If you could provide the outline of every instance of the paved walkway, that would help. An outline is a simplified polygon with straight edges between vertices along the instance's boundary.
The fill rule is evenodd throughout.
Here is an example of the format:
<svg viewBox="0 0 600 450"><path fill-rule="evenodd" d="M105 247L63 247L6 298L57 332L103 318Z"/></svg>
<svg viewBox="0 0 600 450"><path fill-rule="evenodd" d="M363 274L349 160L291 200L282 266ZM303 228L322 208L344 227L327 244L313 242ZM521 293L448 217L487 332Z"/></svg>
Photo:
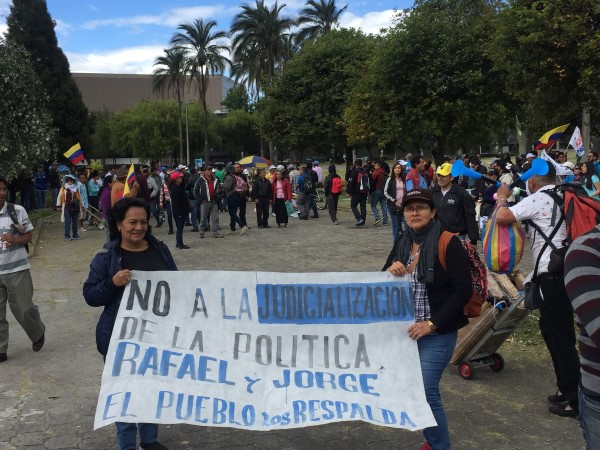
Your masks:
<svg viewBox="0 0 600 450"><path fill-rule="evenodd" d="M0 365L0 449L115 449L114 429L108 426L93 432L93 421L103 362L95 348L94 329L101 310L86 306L81 293L92 256L104 243L104 232L94 229L82 234L82 241L65 242L59 218L51 218L41 227L32 261L35 298L47 327L45 348L38 353L31 352L31 343L9 313L11 336L8 361ZM532 361L516 349L505 345L501 350L506 360L506 369L498 374L485 368L477 369L475 381L464 381L454 365L449 367L442 382L443 395L455 449L583 449L581 433L575 420L555 417L548 413L545 397L554 390L551 363L543 346ZM340 212L340 226L330 224L326 212L319 219L307 221L291 220L289 229L257 229L251 216L251 230L244 236L226 234L225 239L201 238L186 227L184 240L191 250L176 250L174 236L167 236L165 225L154 233L170 246L180 270L204 269L286 271L379 271L391 246L391 227L355 229L349 212ZM186 426L161 426L159 439L171 449L410 449L418 449L423 439L420 434L373 426L358 422L345 423L275 432L252 432L223 428L209 428ZM227 234L228 215L221 214L222 226Z"/></svg>

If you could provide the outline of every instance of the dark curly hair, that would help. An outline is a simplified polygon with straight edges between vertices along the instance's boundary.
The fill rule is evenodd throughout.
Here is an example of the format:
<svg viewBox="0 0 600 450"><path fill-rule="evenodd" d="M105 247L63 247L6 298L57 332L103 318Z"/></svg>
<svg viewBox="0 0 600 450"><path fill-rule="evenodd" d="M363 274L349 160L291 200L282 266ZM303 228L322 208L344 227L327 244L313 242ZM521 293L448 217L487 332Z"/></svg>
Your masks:
<svg viewBox="0 0 600 450"><path fill-rule="evenodd" d="M146 212L147 218L149 220L151 216L150 208L147 202L143 198L129 197L125 197L115 203L113 207L109 210L108 225L110 240L120 239L121 235L116 223L124 220L127 211L132 207L137 207L144 208ZM144 237L145 238L153 233L149 224L148 228Z"/></svg>

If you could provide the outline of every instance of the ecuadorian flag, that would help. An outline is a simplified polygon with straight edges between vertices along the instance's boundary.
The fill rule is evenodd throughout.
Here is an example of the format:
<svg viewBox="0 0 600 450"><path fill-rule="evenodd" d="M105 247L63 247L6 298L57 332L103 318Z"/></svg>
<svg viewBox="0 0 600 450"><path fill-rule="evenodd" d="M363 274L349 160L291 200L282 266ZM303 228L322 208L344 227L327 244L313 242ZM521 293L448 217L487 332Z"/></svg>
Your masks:
<svg viewBox="0 0 600 450"><path fill-rule="evenodd" d="M78 142L77 144L73 145L68 151L64 153L64 156L68 158L72 164L76 164L84 160L85 159L82 151L81 146Z"/></svg>
<svg viewBox="0 0 600 450"><path fill-rule="evenodd" d="M129 169L126 180L124 191L124 195L128 194L130 191L131 186L135 180L136 178L135 172L134 169L134 164L132 163Z"/></svg>
<svg viewBox="0 0 600 450"><path fill-rule="evenodd" d="M551 130L546 133L536 142L535 147L536 150L545 149L552 147L561 137L570 124L566 124Z"/></svg>

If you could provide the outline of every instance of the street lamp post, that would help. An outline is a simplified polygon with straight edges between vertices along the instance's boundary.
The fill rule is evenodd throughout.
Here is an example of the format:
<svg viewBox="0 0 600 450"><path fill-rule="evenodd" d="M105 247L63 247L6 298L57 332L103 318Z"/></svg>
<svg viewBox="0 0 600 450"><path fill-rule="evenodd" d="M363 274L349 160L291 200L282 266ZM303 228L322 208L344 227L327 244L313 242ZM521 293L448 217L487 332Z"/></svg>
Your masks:
<svg viewBox="0 0 600 450"><path fill-rule="evenodd" d="M186 149L187 153L186 162L186 166L189 166L190 160L189 136L188 117L188 111L187 104L185 105L186 121Z"/></svg>

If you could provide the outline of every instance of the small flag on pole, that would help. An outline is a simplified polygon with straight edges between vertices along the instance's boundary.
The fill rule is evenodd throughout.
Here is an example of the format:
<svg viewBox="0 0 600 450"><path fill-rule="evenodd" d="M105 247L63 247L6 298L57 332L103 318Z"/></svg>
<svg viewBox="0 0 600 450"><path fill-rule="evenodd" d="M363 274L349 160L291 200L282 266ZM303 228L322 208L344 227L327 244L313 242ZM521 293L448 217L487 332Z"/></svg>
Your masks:
<svg viewBox="0 0 600 450"><path fill-rule="evenodd" d="M569 145L573 147L576 151L577 156L579 157L583 156L584 152L584 147L581 132L579 128L580 127L576 127L571 138L569 142Z"/></svg>
<svg viewBox="0 0 600 450"><path fill-rule="evenodd" d="M126 180L124 191L124 195L126 195L130 192L131 186L136 179L136 177L134 169L134 164L132 163L129 169Z"/></svg>
<svg viewBox="0 0 600 450"><path fill-rule="evenodd" d="M73 165L77 164L85 159L82 151L80 143L76 143L78 144L73 145L68 151L64 153L64 156L68 158Z"/></svg>
<svg viewBox="0 0 600 450"><path fill-rule="evenodd" d="M552 147L562 136L564 132L570 124L566 124L551 130L546 133L536 142L535 147L536 150L545 149Z"/></svg>

